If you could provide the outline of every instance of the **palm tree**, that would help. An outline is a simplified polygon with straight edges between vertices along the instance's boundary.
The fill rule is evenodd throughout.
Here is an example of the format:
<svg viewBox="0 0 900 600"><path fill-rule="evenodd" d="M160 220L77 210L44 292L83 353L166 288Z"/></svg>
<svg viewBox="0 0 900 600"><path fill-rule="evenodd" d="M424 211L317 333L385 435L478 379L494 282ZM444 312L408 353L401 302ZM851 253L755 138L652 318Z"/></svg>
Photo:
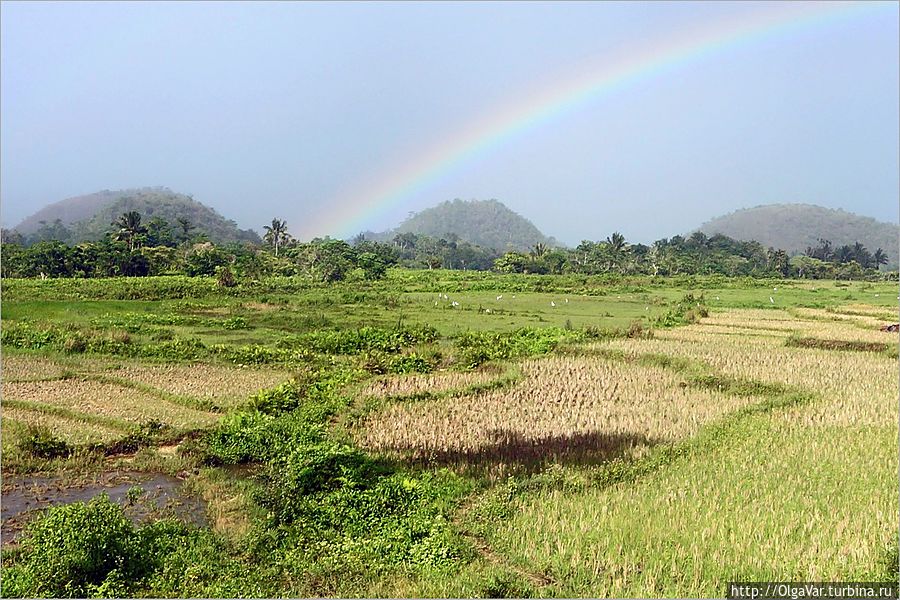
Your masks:
<svg viewBox="0 0 900 600"><path fill-rule="evenodd" d="M835 257L835 251L831 241L824 239L819 239L818 242L819 242L818 255L814 256L814 257L824 261L832 261Z"/></svg>
<svg viewBox="0 0 900 600"><path fill-rule="evenodd" d="M543 243L539 242L539 243L535 244L530 253L533 258L542 258L546 254L548 250L547 246Z"/></svg>
<svg viewBox="0 0 900 600"><path fill-rule="evenodd" d="M607 270L614 268L620 268L627 252L627 246L624 235L618 232L614 232L606 241L608 255L610 259L607 263Z"/></svg>
<svg viewBox="0 0 900 600"><path fill-rule="evenodd" d="M116 238L127 240L131 251L133 251L135 246L135 241L138 235L145 233L147 230L141 223L141 215L136 211L130 211L123 214L117 221L111 224L120 228Z"/></svg>
<svg viewBox="0 0 900 600"><path fill-rule="evenodd" d="M843 245L835 250L834 256L840 264L848 263L855 258L853 248L849 245Z"/></svg>
<svg viewBox="0 0 900 600"><path fill-rule="evenodd" d="M882 265L886 265L888 262L888 257L880 247L872 254L872 261L877 269Z"/></svg>
<svg viewBox="0 0 900 600"><path fill-rule="evenodd" d="M870 265L872 257L870 253L860 241L856 241L852 247L853 260L859 263L863 268L868 268Z"/></svg>
<svg viewBox="0 0 900 600"><path fill-rule="evenodd" d="M275 256L278 256L279 248L287 239L287 225L285 221L274 218L272 221L271 226L264 226L266 233L264 237L265 241L273 245L275 252Z"/></svg>
<svg viewBox="0 0 900 600"><path fill-rule="evenodd" d="M622 234L618 232L614 232L611 236L607 238L606 242L610 246L610 250L614 253L618 254L624 250L626 246L625 238Z"/></svg>

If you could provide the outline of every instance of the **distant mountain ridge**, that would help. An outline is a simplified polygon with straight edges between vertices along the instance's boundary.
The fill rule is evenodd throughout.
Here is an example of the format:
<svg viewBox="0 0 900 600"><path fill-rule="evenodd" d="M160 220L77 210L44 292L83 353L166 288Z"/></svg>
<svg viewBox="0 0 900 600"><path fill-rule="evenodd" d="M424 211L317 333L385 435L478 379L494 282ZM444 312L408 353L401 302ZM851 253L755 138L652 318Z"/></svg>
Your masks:
<svg viewBox="0 0 900 600"><path fill-rule="evenodd" d="M527 251L540 243L552 247L560 244L553 238L546 236L529 220L510 209L498 200L466 200L454 199L414 214L394 229L380 233L365 232L366 239L389 241L396 235L403 233L413 233L438 238L456 236L460 239L485 248L492 248L499 251L515 250Z"/></svg>
<svg viewBox="0 0 900 600"><path fill-rule="evenodd" d="M139 212L144 223L155 217L163 218L174 228L178 227L177 218L188 219L198 233L206 234L214 243L221 243L245 241L260 242L259 234L251 230L240 230L233 221L227 219L211 208L184 194L177 193L165 187L147 187L113 191L105 190L91 194L69 198L46 206L24 220L13 229L25 236L33 235L46 225L53 225L57 219L69 232L68 243L98 240L106 232L112 229L111 223L130 210Z"/></svg>
<svg viewBox="0 0 900 600"><path fill-rule="evenodd" d="M819 239L828 239L836 246L851 244L858 241L871 251L882 248L889 260L888 268L897 268L900 238L900 226L838 209L832 209L810 204L770 204L739 210L711 220L700 226L699 230L708 235L720 233L739 240L755 240L764 245L782 249L791 254L801 254L809 247L815 247Z"/></svg>

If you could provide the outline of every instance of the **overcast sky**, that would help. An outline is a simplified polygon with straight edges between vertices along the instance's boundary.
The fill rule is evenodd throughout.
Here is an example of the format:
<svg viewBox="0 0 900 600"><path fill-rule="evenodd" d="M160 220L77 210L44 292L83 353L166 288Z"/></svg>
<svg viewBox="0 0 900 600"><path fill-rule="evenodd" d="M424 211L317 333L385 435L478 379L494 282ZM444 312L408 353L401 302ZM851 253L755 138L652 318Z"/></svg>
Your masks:
<svg viewBox="0 0 900 600"><path fill-rule="evenodd" d="M896 223L900 185L897 2L711 47L704 53L591 98L451 164L434 164L434 175L409 188L402 177L382 194L369 190L464 132L516 111L527 101L634 56L652 56L663 40L694 31L712 31L783 8L784 3L396 3L357 2L315 3L47 3L6 1L0 16L0 208L6 228L50 202L101 190L161 185L193 196L244 227L259 229L274 217L284 218L295 236L352 235L346 228L382 230L395 225L408 214L452 198L498 199L565 243L604 238L615 229L640 242L689 231L708 219L739 208L778 202L812 202ZM797 11L822 9L808 2L794 6Z"/></svg>

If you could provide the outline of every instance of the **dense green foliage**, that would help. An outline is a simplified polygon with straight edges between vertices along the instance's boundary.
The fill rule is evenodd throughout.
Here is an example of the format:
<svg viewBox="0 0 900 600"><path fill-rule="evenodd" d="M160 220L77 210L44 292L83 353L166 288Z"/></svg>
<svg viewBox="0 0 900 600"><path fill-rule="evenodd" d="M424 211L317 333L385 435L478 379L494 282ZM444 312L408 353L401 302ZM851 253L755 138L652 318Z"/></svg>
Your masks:
<svg viewBox="0 0 900 600"><path fill-rule="evenodd" d="M184 274L188 276L216 276L220 287L232 287L237 284L237 278L255 278L270 275L299 275L315 281L330 282L353 277L360 279L377 279L384 276L387 268L397 262L394 250L388 246L369 243L355 247L338 240L316 240L307 244L294 244L283 250L279 258L252 244L233 244L217 246L210 242L184 243L178 246L148 246L138 218L133 231L127 227L98 241L69 246L59 241L44 241L28 246L5 242L2 247L3 259L0 272L4 278L64 277L91 278L124 276L139 277L166 274Z"/></svg>
<svg viewBox="0 0 900 600"><path fill-rule="evenodd" d="M879 247L871 251L858 241L837 247L823 238L806 248L806 254L791 257L787 252L755 241L740 241L718 233L708 238L703 232L659 240L650 245L630 244L617 231L601 242L584 240L574 250L556 247L530 224L495 201L474 204L456 201L422 213L441 226L408 227L379 243L359 234L352 243L326 238L301 244L290 235L287 222L276 218L266 227L265 244L237 243L218 245L192 233L191 221L178 216L181 233L159 214L147 222L137 210L126 210L94 241L71 246L62 241L70 238L65 232L49 233L30 245L5 232L0 273L4 278L63 277L86 278L180 274L191 276L216 276L219 288L235 288L243 280L275 275L299 276L314 282L327 283L348 279L377 281L385 276L389 267L396 265L420 269L494 270L503 273L676 276L681 275L712 275L822 279L879 279L881 266L889 263L889 253ZM488 218L483 223L476 218L479 210L503 217L497 230L505 236L503 243L487 240L466 241L453 228L492 227L496 219ZM511 214L535 231L530 233L509 222ZM413 231L439 231L446 227L450 233L425 234ZM521 239L538 240L523 250Z"/></svg>
<svg viewBox="0 0 900 600"><path fill-rule="evenodd" d="M626 275L643 274L658 276L717 274L731 276L808 278L813 279L845 279L880 278L879 266L885 262L874 259L885 255L880 248L872 254L860 243L822 255L816 248L808 248L809 256L790 257L782 250L767 248L755 241L739 241L720 234L709 237L699 231L686 238L680 236L659 240L649 247L641 244L629 245L621 234L614 233L603 242L584 241L572 251L533 249L531 253L507 253L495 261L495 269L501 272L516 273L575 273L594 274L613 273Z"/></svg>
<svg viewBox="0 0 900 600"><path fill-rule="evenodd" d="M247 567L210 531L193 529L175 520L162 520L141 526L133 525L120 505L112 503L104 493L87 503L79 502L53 507L30 525L15 562L3 570L3 597L133 597L152 589L156 596L236 596L239 592L254 593L254 583L240 580Z"/></svg>
<svg viewBox="0 0 900 600"><path fill-rule="evenodd" d="M840 210L836 210L808 204L772 204L741 210L712 220L699 228L708 235L719 233L741 240L757 240L765 246L783 249L790 254L800 254L817 245L820 239L830 240L835 246L850 245L859 242L870 248L883 248L887 255L889 268L896 269L898 265L897 245L898 235L898 224L886 223Z"/></svg>
<svg viewBox="0 0 900 600"><path fill-rule="evenodd" d="M542 234L534 224L496 200L480 201L476 200L466 201L457 199L445 202L412 215L392 231L379 234L366 233L364 237L386 241L409 234L437 239L445 239L449 242L466 242L474 246L501 252L509 250L526 251L537 244L556 246L555 240Z"/></svg>
<svg viewBox="0 0 900 600"><path fill-rule="evenodd" d="M257 233L238 229L235 223L224 218L214 210L194 200L191 196L177 193L163 187L146 188L99 192L83 196L71 198L49 205L23 221L15 228L28 244L51 240L61 241L73 245L100 239L111 230L111 226L123 213L136 212L142 215L150 242L148 246L169 245L165 242L183 242L198 238L210 240L217 244L240 242L260 243Z"/></svg>

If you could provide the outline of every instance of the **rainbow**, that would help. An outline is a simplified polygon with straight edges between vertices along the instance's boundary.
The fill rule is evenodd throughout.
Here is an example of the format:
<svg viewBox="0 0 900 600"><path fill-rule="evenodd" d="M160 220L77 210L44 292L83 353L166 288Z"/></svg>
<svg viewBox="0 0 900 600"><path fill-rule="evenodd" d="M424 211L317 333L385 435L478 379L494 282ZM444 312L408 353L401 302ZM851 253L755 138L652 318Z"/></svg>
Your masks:
<svg viewBox="0 0 900 600"><path fill-rule="evenodd" d="M486 154L514 137L640 81L656 77L679 67L733 48L812 27L820 27L870 12L899 6L896 2L812 3L776 3L754 14L718 21L697 30L681 33L624 55L582 68L578 76L546 83L514 105L506 106L466 125L448 139L442 139L374 179L369 179L341 192L327 203L328 209L316 219L309 220L304 229L315 235L330 234L345 238L359 232L365 224L399 205L412 194L437 180L461 165Z"/></svg>

